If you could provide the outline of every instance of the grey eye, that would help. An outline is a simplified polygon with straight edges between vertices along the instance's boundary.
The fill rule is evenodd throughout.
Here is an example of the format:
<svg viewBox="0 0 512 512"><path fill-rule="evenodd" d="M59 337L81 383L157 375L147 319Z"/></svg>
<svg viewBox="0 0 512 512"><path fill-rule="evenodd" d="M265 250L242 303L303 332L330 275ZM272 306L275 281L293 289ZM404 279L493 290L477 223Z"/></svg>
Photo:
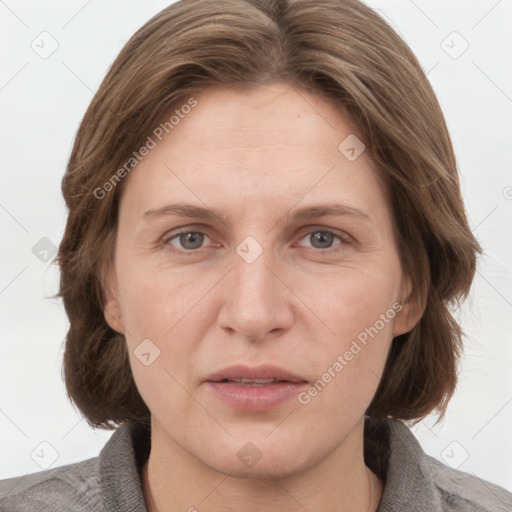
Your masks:
<svg viewBox="0 0 512 512"><path fill-rule="evenodd" d="M181 245L184 249L191 250L200 248L204 240L204 234L199 232L185 232L178 234L169 241L178 237L179 241Z"/></svg>
<svg viewBox="0 0 512 512"><path fill-rule="evenodd" d="M315 231L307 235L311 241L313 248L325 249L331 247L335 238L340 238L328 231Z"/></svg>

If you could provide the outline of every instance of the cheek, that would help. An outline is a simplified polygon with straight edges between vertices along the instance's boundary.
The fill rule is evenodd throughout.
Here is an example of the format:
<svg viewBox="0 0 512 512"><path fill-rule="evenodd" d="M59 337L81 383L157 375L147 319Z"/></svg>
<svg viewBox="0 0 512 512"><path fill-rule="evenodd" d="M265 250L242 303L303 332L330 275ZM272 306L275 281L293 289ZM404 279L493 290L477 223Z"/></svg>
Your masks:
<svg viewBox="0 0 512 512"><path fill-rule="evenodd" d="M158 417L179 409L184 416L191 405L188 381L194 374L193 362L198 345L197 336L183 320L175 324L184 315L179 315L168 305L163 305L159 290L149 289L147 294L137 294L138 300L134 300L131 305L131 330L126 337L132 371L135 382L141 396L153 414Z"/></svg>
<svg viewBox="0 0 512 512"><path fill-rule="evenodd" d="M121 309L124 323L133 340L142 337L151 337L162 341L172 335L172 331L178 328L181 323L195 307L208 290L204 277L193 275L186 276L184 272L156 269L152 270L140 269L135 266L126 266L119 280L122 284L120 288L120 295L122 299Z"/></svg>
<svg viewBox="0 0 512 512"><path fill-rule="evenodd" d="M208 310L208 301L201 300L212 285L194 276L185 277L183 273L158 271L140 271L136 268L127 266L119 280L123 284L121 289L123 321L126 327L126 337L132 371L140 393L144 400L152 410L158 410L162 407L173 408L182 402L182 408L187 397L179 383L185 384L187 379L193 372L191 364L202 337L201 329L203 324L199 319L205 320Z"/></svg>
<svg viewBox="0 0 512 512"><path fill-rule="evenodd" d="M378 323L379 330L392 332L389 320L394 320L397 311L392 307L399 299L401 273L398 258L390 257L364 265L336 267L331 273L316 277L313 283L308 275L295 280L298 297L304 297L304 302L311 306L318 319L323 320L324 327L321 331L330 339L345 341L355 338L366 328L370 328L380 319L382 315L386 315L386 324Z"/></svg>
<svg viewBox="0 0 512 512"><path fill-rule="evenodd" d="M392 340L394 323L403 306L397 300L399 296L400 268L396 259L395 265L383 266L367 266L363 272L345 268L337 272L335 277L331 276L320 281L309 298L316 314L322 321L322 336L317 337L315 346L311 347L313 364L320 381L312 392L312 398L318 396L318 404L328 408L336 404L352 408L366 407L373 397L380 380Z"/></svg>
<svg viewBox="0 0 512 512"><path fill-rule="evenodd" d="M332 427L343 425L352 418L361 416L369 405L374 396L380 382L392 339L393 320L385 321L378 320L369 326L361 329L357 336L340 337L333 343L328 346L324 346L322 353L317 353L315 362L317 375L309 388L299 397L299 401L309 407L309 411L330 419L329 422Z"/></svg>

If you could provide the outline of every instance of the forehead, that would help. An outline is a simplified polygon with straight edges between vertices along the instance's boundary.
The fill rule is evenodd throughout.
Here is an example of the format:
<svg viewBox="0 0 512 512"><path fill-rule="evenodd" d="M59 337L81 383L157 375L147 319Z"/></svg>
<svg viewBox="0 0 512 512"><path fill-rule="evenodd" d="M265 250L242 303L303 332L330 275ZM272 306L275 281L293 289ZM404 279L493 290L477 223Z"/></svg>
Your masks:
<svg viewBox="0 0 512 512"><path fill-rule="evenodd" d="M218 208L227 207L255 212L264 208L274 209L280 205L287 208L298 202L340 202L357 208L357 203L367 203L377 216L385 207L382 187L368 155L364 152L354 160L349 159L339 146L346 140L352 141L357 131L329 100L281 83L277 83L246 91L239 91L225 87L216 86L192 96L196 103L193 109L181 109L179 104L162 118L164 123L175 113L173 127L159 139L153 136L156 145L131 172L127 180L124 202L130 202L130 210L141 215L148 209L164 205L171 200L201 204ZM182 105L190 103L186 97Z"/></svg>
<svg viewBox="0 0 512 512"><path fill-rule="evenodd" d="M322 154L327 158L337 155L340 136L354 132L354 130L333 103L324 98L282 83L274 83L253 89L242 91L220 86L213 86L196 96L197 106L171 131L176 137L175 145L193 146L197 148L214 146L219 151L238 149L261 154L270 148L279 153L280 148L286 149L287 155L293 154L293 148L303 156L305 151L315 156ZM329 146L333 151L325 152Z"/></svg>

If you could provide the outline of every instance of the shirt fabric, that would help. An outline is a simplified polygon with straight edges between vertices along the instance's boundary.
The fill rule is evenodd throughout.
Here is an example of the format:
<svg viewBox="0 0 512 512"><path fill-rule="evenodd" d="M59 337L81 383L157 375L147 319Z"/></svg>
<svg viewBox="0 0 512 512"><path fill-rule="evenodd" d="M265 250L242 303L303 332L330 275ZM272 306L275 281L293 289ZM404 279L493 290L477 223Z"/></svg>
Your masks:
<svg viewBox="0 0 512 512"><path fill-rule="evenodd" d="M123 425L116 430L97 457L80 462L32 474L0 481L0 512L147 512L141 481L141 468L150 453L150 423L138 421ZM364 439L364 455L366 464L384 481L384 492L377 512L512 512L512 494L501 487L445 465L425 453L409 428L398 420L365 418ZM205 504L200 510L208 510Z"/></svg>

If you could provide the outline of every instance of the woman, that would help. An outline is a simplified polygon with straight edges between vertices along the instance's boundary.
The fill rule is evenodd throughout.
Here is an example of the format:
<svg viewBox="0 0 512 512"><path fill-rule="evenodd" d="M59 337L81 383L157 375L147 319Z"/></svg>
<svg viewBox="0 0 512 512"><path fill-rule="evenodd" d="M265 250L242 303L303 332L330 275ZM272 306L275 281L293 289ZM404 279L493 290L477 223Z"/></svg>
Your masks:
<svg viewBox="0 0 512 512"><path fill-rule="evenodd" d="M407 46L381 18L359 1L181 1L161 11L132 37L109 70L81 123L62 185L69 215L58 257L61 274L61 293L70 322L64 362L67 392L92 426L117 429L98 458L0 483L0 510L38 511L319 510L381 511L510 510L512 497L505 489L447 467L425 454L404 422L417 421L436 410L442 415L455 388L462 333L449 308L469 292L480 247L469 228L461 196L453 150L441 110L423 71Z"/></svg>

